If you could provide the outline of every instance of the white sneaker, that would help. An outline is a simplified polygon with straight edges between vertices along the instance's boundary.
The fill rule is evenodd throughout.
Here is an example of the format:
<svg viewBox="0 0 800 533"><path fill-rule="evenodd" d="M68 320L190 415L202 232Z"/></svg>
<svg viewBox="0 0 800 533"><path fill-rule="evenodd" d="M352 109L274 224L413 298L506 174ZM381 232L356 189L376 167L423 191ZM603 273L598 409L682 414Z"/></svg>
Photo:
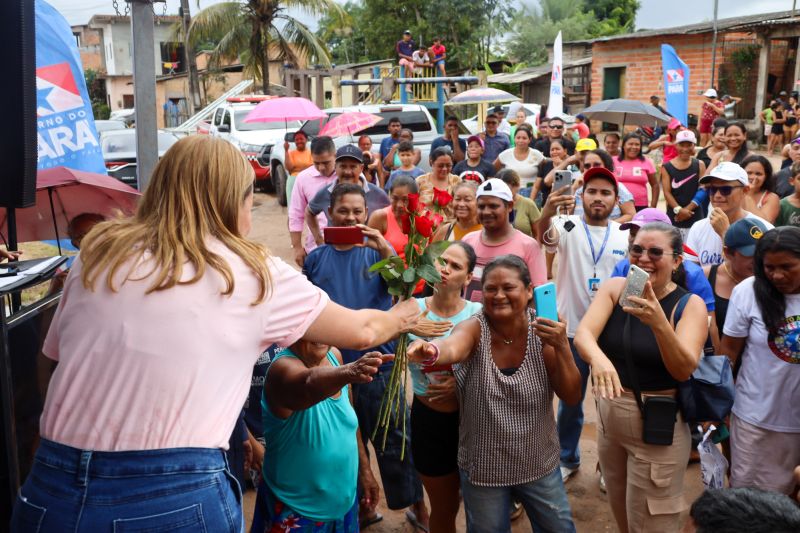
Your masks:
<svg viewBox="0 0 800 533"><path fill-rule="evenodd" d="M606 493L607 491L606 484L604 478L604 477L601 472L599 479L599 488L602 493Z"/></svg>
<svg viewBox="0 0 800 533"><path fill-rule="evenodd" d="M563 466L560 466L560 470L563 482L566 483L570 477L574 475L578 470L578 467L572 468L567 467Z"/></svg>

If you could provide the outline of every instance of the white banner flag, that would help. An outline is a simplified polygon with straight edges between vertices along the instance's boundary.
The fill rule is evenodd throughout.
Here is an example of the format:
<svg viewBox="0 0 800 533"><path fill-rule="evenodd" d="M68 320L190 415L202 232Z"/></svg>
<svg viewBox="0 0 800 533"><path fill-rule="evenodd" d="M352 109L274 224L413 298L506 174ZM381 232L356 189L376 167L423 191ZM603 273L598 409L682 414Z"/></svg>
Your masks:
<svg viewBox="0 0 800 533"><path fill-rule="evenodd" d="M554 42L553 53L553 66L550 89L550 94L547 112L548 117L555 117L563 114L563 87L562 64L562 36L560 30Z"/></svg>

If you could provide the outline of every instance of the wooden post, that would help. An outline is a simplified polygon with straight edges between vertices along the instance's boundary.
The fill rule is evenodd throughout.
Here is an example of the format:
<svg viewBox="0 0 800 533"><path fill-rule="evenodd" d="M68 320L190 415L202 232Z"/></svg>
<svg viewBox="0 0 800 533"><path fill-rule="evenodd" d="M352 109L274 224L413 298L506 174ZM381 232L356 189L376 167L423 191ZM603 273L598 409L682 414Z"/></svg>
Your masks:
<svg viewBox="0 0 800 533"><path fill-rule="evenodd" d="M484 129L484 120L487 113L487 104L478 104L477 108L477 122L478 132L482 132ZM478 87L488 87L488 76L486 70L479 70L477 74L478 80Z"/></svg>
<svg viewBox="0 0 800 533"><path fill-rule="evenodd" d="M761 46L758 63L758 68L754 116L757 118L762 109L765 107L767 100L767 85L769 70L770 44L770 40L768 35L760 35L759 39Z"/></svg>
<svg viewBox="0 0 800 533"><path fill-rule="evenodd" d="M332 107L342 107L342 91L340 83L341 83L341 74L335 74L331 76L332 90Z"/></svg>
<svg viewBox="0 0 800 533"><path fill-rule="evenodd" d="M325 106L324 90L323 81L324 77L319 73L315 78L315 85L316 83L315 92L315 102L317 106L322 110Z"/></svg>
<svg viewBox="0 0 800 533"><path fill-rule="evenodd" d="M355 105L359 103L359 91L358 86L354 85L351 88L351 96L352 100L350 105ZM359 70L352 70L352 79L355 80L359 79Z"/></svg>

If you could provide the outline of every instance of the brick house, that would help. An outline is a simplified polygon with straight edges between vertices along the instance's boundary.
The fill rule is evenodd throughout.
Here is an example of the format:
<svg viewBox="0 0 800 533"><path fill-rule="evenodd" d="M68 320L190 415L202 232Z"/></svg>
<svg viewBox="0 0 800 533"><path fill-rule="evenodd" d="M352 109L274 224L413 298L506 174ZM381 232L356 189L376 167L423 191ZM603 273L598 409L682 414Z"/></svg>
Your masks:
<svg viewBox="0 0 800 533"><path fill-rule="evenodd" d="M713 50L714 32L713 23L709 22L600 38L589 41L592 45L591 104L610 98L627 98L648 101L650 95L660 95L665 105L660 44L671 44L685 63L690 67L689 110L691 114L698 114L703 100L702 93L713 85L722 94L740 96L744 99L735 109L737 119L752 119L782 90L789 92L795 90L795 81L800 79L800 62L797 57L800 34L800 17L795 17L791 11L717 20L716 59ZM712 63L717 69L712 83Z"/></svg>

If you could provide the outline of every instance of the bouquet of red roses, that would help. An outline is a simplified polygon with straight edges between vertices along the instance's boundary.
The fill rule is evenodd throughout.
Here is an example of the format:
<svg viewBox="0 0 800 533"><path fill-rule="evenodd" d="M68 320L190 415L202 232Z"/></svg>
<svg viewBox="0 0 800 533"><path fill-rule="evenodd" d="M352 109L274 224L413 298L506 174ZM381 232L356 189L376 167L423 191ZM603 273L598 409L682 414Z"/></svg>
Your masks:
<svg viewBox="0 0 800 533"><path fill-rule="evenodd" d="M420 202L418 194L409 194L406 213L400 217L402 231L409 237L404 250L405 260L398 256L392 256L372 265L369 272L378 272L387 283L389 293L401 299L411 298L420 280L432 285L441 281L441 277L435 266L441 255L450 243L448 241L430 242L432 236L443 221L443 215L429 211L424 204ZM401 394L407 383L407 360L406 351L409 343L408 334L402 334L399 338L395 354L394 366L385 392L382 399L378 419L373 436L373 440L379 429L383 430L383 447L385 447L388 430L393 421L396 427L402 417L403 423L403 444L401 450L401 461L404 457L405 437L406 431L405 424L407 405L405 397Z"/></svg>

